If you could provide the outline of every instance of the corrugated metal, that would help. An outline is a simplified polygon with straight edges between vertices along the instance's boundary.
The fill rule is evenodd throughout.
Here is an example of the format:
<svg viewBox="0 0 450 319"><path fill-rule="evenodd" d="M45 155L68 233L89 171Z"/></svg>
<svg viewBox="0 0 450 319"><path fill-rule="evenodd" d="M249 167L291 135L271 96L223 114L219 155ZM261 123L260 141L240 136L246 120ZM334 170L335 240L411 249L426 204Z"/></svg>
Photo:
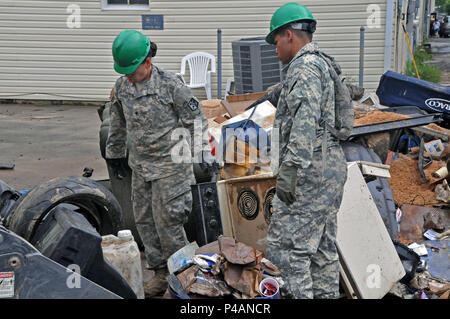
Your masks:
<svg viewBox="0 0 450 319"><path fill-rule="evenodd" d="M215 1L207 0L150 1L150 10L140 11L129 11L101 10L101 0L68 1L52 0L0 0L0 98L103 100L108 98L110 89L118 75L112 70L111 44L117 34L124 29L141 29L141 14L164 14L164 31L144 30L158 45L158 54L154 60L155 64L174 72L179 72L181 58L192 51L208 51L217 57L217 29L222 28L223 90L227 79L233 76L231 42L241 38L267 35L270 17L276 9L287 1L248 0L244 1L230 0ZM364 85L370 89L375 89L383 72L385 19L385 0L316 0L301 2L310 8L318 23L315 39L325 51L334 56L343 68L345 76L357 83L359 69L359 30L361 25L366 25L369 14L367 10L369 4L378 4L381 10L381 28L366 28ZM75 3L81 7L81 29L68 29L66 22L68 17L67 6ZM213 97L217 95L217 77L213 75ZM201 99L205 97L204 90L195 89L194 93Z"/></svg>

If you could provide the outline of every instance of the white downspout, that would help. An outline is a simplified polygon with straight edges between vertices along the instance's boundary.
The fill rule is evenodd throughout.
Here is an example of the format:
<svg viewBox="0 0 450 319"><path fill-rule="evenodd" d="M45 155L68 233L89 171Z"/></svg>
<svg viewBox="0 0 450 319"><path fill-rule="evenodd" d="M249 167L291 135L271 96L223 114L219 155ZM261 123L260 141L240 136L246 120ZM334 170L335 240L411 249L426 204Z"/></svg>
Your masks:
<svg viewBox="0 0 450 319"><path fill-rule="evenodd" d="M384 72L388 71L391 67L392 51L393 26L394 8L394 0L387 0L386 9L386 20L385 39L384 62Z"/></svg>

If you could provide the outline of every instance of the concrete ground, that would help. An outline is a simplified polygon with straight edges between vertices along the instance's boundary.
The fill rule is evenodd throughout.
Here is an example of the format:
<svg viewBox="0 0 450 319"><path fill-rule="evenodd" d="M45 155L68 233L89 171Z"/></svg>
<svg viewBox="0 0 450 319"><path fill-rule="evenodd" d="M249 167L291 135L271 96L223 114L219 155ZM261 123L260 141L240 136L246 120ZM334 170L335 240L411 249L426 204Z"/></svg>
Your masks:
<svg viewBox="0 0 450 319"><path fill-rule="evenodd" d="M52 105L48 103L47 105L38 106L29 104L0 104L0 164L11 163L15 165L13 169L0 169L0 179L17 190L26 190L38 184L54 178L74 175L81 176L85 167L94 168L92 179L96 180L109 179L106 164L100 153L99 144L99 128L101 123L97 111L97 106Z"/></svg>

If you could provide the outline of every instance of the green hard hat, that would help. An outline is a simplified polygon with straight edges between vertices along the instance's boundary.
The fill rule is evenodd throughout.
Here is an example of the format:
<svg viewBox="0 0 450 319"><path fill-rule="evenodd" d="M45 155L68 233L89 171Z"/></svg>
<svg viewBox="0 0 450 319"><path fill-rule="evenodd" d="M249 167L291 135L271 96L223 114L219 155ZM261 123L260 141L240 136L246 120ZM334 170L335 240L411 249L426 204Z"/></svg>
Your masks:
<svg viewBox="0 0 450 319"><path fill-rule="evenodd" d="M292 2L284 5L279 8L273 15L271 19L270 26L270 33L266 37L266 41L271 44L275 44L274 39L276 31L285 25L296 21L303 20L310 20L316 22L308 8L304 6L297 3Z"/></svg>
<svg viewBox="0 0 450 319"><path fill-rule="evenodd" d="M149 38L140 32L135 30L124 30L116 37L113 43L112 50L114 61L114 70L120 74L128 74L133 73L146 58L150 50L151 43Z"/></svg>

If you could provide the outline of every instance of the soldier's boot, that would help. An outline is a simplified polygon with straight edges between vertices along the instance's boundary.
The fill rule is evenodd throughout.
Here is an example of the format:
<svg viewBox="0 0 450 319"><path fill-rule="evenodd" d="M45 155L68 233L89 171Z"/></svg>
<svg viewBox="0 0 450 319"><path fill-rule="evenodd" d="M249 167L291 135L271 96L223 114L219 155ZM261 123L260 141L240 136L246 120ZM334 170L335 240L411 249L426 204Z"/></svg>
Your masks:
<svg viewBox="0 0 450 319"><path fill-rule="evenodd" d="M155 270L155 276L148 282L144 284L144 287L145 297L148 298L159 295L161 295L165 292L168 287L168 283L166 278L169 274L167 267L166 267L159 269Z"/></svg>

